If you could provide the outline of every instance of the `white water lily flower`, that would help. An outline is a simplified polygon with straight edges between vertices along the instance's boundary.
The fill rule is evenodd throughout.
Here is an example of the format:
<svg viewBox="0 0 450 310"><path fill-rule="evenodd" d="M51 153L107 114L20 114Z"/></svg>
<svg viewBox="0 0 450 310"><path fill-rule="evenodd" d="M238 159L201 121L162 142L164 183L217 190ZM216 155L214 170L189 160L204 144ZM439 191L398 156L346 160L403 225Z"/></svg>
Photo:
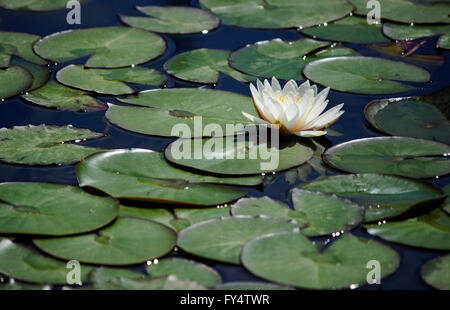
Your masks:
<svg viewBox="0 0 450 310"><path fill-rule="evenodd" d="M288 135L293 134L303 137L315 137L325 135L326 131L323 130L338 120L340 116L345 112L340 110L344 104L340 104L321 114L325 109L328 103L327 96L330 88L325 89L318 94L316 85L311 86L308 80L299 86L294 80L288 81L282 90L277 78L273 77L271 85L268 80L264 80L264 84L257 80L257 89L253 84L249 84L252 95L255 108L260 118L255 117L247 113L242 112L244 116L254 122L265 125L269 127L279 129L282 135Z"/></svg>

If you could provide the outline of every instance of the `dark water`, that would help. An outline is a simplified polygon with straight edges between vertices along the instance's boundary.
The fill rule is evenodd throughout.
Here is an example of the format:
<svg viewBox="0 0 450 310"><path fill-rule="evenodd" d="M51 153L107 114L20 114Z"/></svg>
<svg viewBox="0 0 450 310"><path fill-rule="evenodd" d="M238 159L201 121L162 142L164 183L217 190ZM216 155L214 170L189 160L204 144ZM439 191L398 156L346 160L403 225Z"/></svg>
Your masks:
<svg viewBox="0 0 450 310"><path fill-rule="evenodd" d="M33 106L17 96L0 104L0 127L8 127L31 124L72 125L76 127L89 129L108 134L105 138L84 143L88 145L104 148L146 148L160 151L173 140L131 133L108 123L104 117L104 111L89 113L63 112ZM141 15L135 10L135 6L152 5L177 5L198 7L197 1L179 0L91 0L82 6L82 25L67 25L65 10L46 13L17 12L0 9L0 30L26 32L44 36L61 30L80 28L121 25L117 14L132 15ZM169 47L165 54L144 66L163 71L162 65L171 57L179 53L198 48L211 48L233 50L254 42L279 38L286 40L296 40L304 36L294 30L267 31L248 29L221 25L219 28L205 35L164 35ZM329 97L332 106L344 102L346 113L332 128L344 134L340 136L327 136L327 140L320 140L330 146L354 139L366 137L382 136L365 121L363 110L365 105L373 99L391 97L356 95L331 91ZM426 289L430 288L419 278L419 270L423 263L443 253L442 251L423 250L406 246L390 244L401 256L401 265L395 274L383 280L381 285L366 286L360 289ZM44 168L0 164L0 182L17 181L29 181L50 182L77 185L75 166L68 166ZM428 69L431 73L432 82L418 85L420 89L399 96L425 94L447 86L450 72L450 62L446 61L438 64L429 62L416 63ZM265 186L263 191L255 190L254 195L268 195L276 199L288 202L288 191L296 185L288 184L284 179L283 173L278 173L273 182ZM225 282L234 281L259 280L240 267L204 261L218 270ZM209 87L250 95L248 86L222 74L217 84ZM449 51L438 51L434 48L437 38L433 36L416 53L449 57ZM364 56L379 56L382 55L361 44L344 44L357 50ZM168 76L167 87L198 87L202 85L179 81ZM430 180L429 182L441 187L449 183L450 176ZM354 230L355 234L371 238L362 228ZM52 66L52 74L67 64ZM98 97L105 102L115 101L113 97ZM329 167L328 174L339 173ZM309 179L317 177L318 173L311 173ZM71 63L84 63L83 58ZM396 57L383 55L387 59Z"/></svg>

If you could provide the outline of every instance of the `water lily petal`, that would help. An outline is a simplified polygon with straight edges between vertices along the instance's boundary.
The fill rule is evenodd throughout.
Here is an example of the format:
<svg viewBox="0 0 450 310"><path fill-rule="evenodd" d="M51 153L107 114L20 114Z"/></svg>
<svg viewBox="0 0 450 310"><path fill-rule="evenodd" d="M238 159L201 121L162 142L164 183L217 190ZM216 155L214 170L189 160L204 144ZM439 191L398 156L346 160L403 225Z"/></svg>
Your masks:
<svg viewBox="0 0 450 310"><path fill-rule="evenodd" d="M325 131L298 131L300 132L295 132L294 134L301 137L316 137L324 135L328 132Z"/></svg>
<svg viewBox="0 0 450 310"><path fill-rule="evenodd" d="M278 81L275 77L272 77L271 86L272 84L272 89L274 92L281 91L281 87Z"/></svg>
<svg viewBox="0 0 450 310"><path fill-rule="evenodd" d="M321 115L310 123L305 125L311 128L323 128L337 120L344 112L339 110L343 107L343 104L340 104L327 111L323 114Z"/></svg>
<svg viewBox="0 0 450 310"><path fill-rule="evenodd" d="M271 125L270 123L262 119L256 117L245 112L242 112L243 115L251 121L259 124L270 125Z"/></svg>

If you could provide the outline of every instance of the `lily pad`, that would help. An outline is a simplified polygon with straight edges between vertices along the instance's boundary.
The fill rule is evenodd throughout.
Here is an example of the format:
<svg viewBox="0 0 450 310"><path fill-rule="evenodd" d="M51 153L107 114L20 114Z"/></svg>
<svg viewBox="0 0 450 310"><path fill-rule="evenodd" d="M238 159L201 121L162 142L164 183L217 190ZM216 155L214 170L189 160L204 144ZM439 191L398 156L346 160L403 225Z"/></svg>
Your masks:
<svg viewBox="0 0 450 310"><path fill-rule="evenodd" d="M179 165L211 173L215 173L225 175L246 175L263 173L288 169L302 164L312 157L313 153L311 148L301 143L295 139L289 139L281 140L278 147L270 145L266 142L258 143L252 143L252 141L240 141L235 136L204 139L179 139L173 142L166 148L165 153L167 160ZM182 152L182 155L187 152L187 156L178 156L177 152ZM202 155L200 159L196 158L198 154Z"/></svg>
<svg viewBox="0 0 450 310"><path fill-rule="evenodd" d="M147 272L150 276L155 278L174 275L181 280L187 280L194 281L206 287L213 287L221 282L221 278L217 271L206 265L190 260L179 258L166 258L161 260L157 264L153 264L146 267Z"/></svg>
<svg viewBox="0 0 450 310"><path fill-rule="evenodd" d="M254 198L244 198L239 200L232 208L232 215L266 216L272 218L290 219L307 226L301 232L308 236L320 236L351 229L361 223L364 211L360 206L347 200L342 199L328 195L298 189L294 189L292 193L292 198L294 205L294 209L291 209L283 203L273 200L268 197Z"/></svg>
<svg viewBox="0 0 450 310"><path fill-rule="evenodd" d="M8 239L0 238L0 273L12 278L33 283L52 284L59 284L63 285L67 284L67 274L71 271L66 267L67 262L55 259L41 254L24 246L14 243ZM85 282L87 279L88 275L94 268L90 266L80 265L81 277L80 281Z"/></svg>
<svg viewBox="0 0 450 310"><path fill-rule="evenodd" d="M371 234L379 237L385 240L411 246L431 249L450 250L450 216L440 209L438 208L427 214L414 218L403 221L389 222L381 224L366 225L367 231Z"/></svg>
<svg viewBox="0 0 450 310"><path fill-rule="evenodd" d="M90 91L105 95L128 95L136 92L136 91L124 83L130 83L155 86L161 86L166 80L164 76L156 70L142 67L134 67L111 69L86 69L82 66L78 65L70 65L57 72L56 79L61 83L70 87L86 91Z"/></svg>
<svg viewBox="0 0 450 310"><path fill-rule="evenodd" d="M81 186L87 186L96 188L114 197L146 201L199 205L214 205L232 201L247 194L248 189L231 187L220 184L243 185L255 185L261 182L261 177L232 178L208 176L192 173L172 166L166 162L162 153L141 149L122 150L100 153L90 157L79 164L77 168L78 181Z"/></svg>
<svg viewBox="0 0 450 310"><path fill-rule="evenodd" d="M242 72L260 77L270 78L274 76L280 79L289 80L304 80L302 69L310 62L319 59L337 56L342 56L357 55L357 52L350 48L339 46L331 46L331 42L318 41L311 39L301 39L294 41L284 41L280 39L274 39L269 41L263 41L250 45L246 46L231 53L229 61L232 67Z"/></svg>
<svg viewBox="0 0 450 310"><path fill-rule="evenodd" d="M137 272L127 269L123 268L105 267L100 267L93 270L89 275L89 282L102 282L111 280L116 278L120 278L137 279L144 278L147 276L143 273Z"/></svg>
<svg viewBox="0 0 450 310"><path fill-rule="evenodd" d="M422 100L418 97L412 97L408 98L397 98L377 100L371 102L366 106L364 111L366 118L372 126L384 133L399 136L406 136L439 141L450 144L450 122L442 112L437 107Z"/></svg>
<svg viewBox="0 0 450 310"><path fill-rule="evenodd" d="M420 67L402 62L372 57L355 56L353 57L336 57L318 60L310 63L304 68L303 72L306 77L314 82L333 89L345 92L364 94L385 94L406 92L417 88L399 82L397 81L410 82L427 82L430 78L429 72Z"/></svg>
<svg viewBox="0 0 450 310"><path fill-rule="evenodd" d="M17 66L13 66L6 69L0 69L0 99L6 99L14 96L28 89L32 85L33 79L31 74L26 70Z"/></svg>
<svg viewBox="0 0 450 310"><path fill-rule="evenodd" d="M54 81L50 81L40 88L31 92L22 95L22 98L37 105L49 108L54 108L60 110L87 112L91 112L106 109L106 105L101 102L90 95L90 93L64 86Z"/></svg>
<svg viewBox="0 0 450 310"><path fill-rule="evenodd" d="M201 257L227 263L235 264L239 264L239 256L242 246L247 242L259 236L276 232L291 231L299 228L298 224L286 220L256 217L241 216L215 220L205 221L189 227L181 231L178 236L178 246L188 253Z"/></svg>
<svg viewBox="0 0 450 310"><path fill-rule="evenodd" d="M205 127L209 124L216 124L221 127L223 135L233 133L237 130L232 130L231 133L227 132L227 125L249 125L249 120L242 115L243 111L256 116L251 98L235 93L217 90L193 88L175 88L142 92L137 96L132 96L119 101L138 106L127 106L110 104L105 117L112 123L124 129L144 134L171 137L176 137L188 134L193 137L214 135L210 133L204 133L202 123ZM181 128L184 124L188 126L190 133L185 133L174 129ZM202 118L196 120L196 116Z"/></svg>
<svg viewBox="0 0 450 310"><path fill-rule="evenodd" d="M324 40L344 42L357 43L389 42L390 40L383 36L381 24L368 24L366 18L355 16L349 16L326 25L321 25L301 30L301 33L314 37L317 37Z"/></svg>
<svg viewBox="0 0 450 310"><path fill-rule="evenodd" d="M437 47L439 48L450 49L450 25L413 25L415 26L387 23L383 27L383 31L386 36L393 39L398 40L413 40L419 38L433 36L438 35L443 35L438 38Z"/></svg>
<svg viewBox="0 0 450 310"><path fill-rule="evenodd" d="M383 19L404 23L450 23L450 18L448 14L450 7L449 3L441 3L437 0L436 3L430 3L426 1L400 0L377 0L379 1L381 17ZM366 16L368 12L372 10L371 6L367 7L367 0L349 0L356 8L355 12L359 15Z"/></svg>
<svg viewBox="0 0 450 310"><path fill-rule="evenodd" d="M163 256L171 252L176 242L176 234L173 230L162 224L148 220L130 217L119 217L113 224L94 233L68 237L37 239L33 239L34 244L40 249L53 256L65 259L73 259L83 262L95 264L116 265L130 265L144 262L148 260Z"/></svg>
<svg viewBox="0 0 450 310"><path fill-rule="evenodd" d="M132 27L154 32L174 34L185 34L205 32L214 29L219 25L220 21L217 17L210 13L201 9L179 6L149 6L139 7L138 5L137 10L151 17L122 16L120 17L121 21Z"/></svg>
<svg viewBox="0 0 450 310"><path fill-rule="evenodd" d="M177 208L174 210L176 218L175 220L171 222L172 226L176 226L178 231L198 223L214 219L219 219L229 217L231 216L230 212L230 208L222 206L216 206L218 207L206 208Z"/></svg>
<svg viewBox="0 0 450 310"><path fill-rule="evenodd" d="M0 0L0 7L13 10L28 11L37 11L35 12L48 11L57 10L66 8L68 1L66 0ZM87 0L77 0L80 2L83 2Z"/></svg>
<svg viewBox="0 0 450 310"><path fill-rule="evenodd" d="M30 73L32 77L33 81L29 88L28 87L27 91L31 91L36 89L40 87L45 84L48 80L50 75L50 72L47 66L42 66L38 65L18 59L14 59L11 61L11 65L20 67L24 69Z"/></svg>
<svg viewBox="0 0 450 310"><path fill-rule="evenodd" d="M29 125L27 126L17 126L10 129L4 128L0 128L0 160L9 163L28 165L43 165L66 164L74 163L79 161L87 156L100 151L100 149L78 145L76 143L88 139L99 138L104 134L93 132L87 129L80 129L70 126L53 126L41 125L37 126Z"/></svg>
<svg viewBox="0 0 450 310"><path fill-rule="evenodd" d="M13 290L13 291L24 290L34 290L32 291L39 290L50 290L52 286L48 285L43 285L24 283L18 282L14 280L7 283L0 283L0 291Z"/></svg>
<svg viewBox="0 0 450 310"><path fill-rule="evenodd" d="M26 234L52 236L61 236L93 231L111 222L117 217L119 210L119 203L112 198L92 195L77 187L55 184L41 183L12 182L14 183L0 183L0 233Z"/></svg>
<svg viewBox="0 0 450 310"><path fill-rule="evenodd" d="M292 290L292 288L284 286L274 284L270 283L258 282L226 282L228 283L221 284L215 287L216 290L242 290L246 291L259 290Z"/></svg>
<svg viewBox="0 0 450 310"><path fill-rule="evenodd" d="M320 0L312 2L307 0L236 0L232 1L226 0L200 0L199 2L201 7L209 10L218 16L224 24L252 28L275 29L282 28L307 27L324 23L339 19L349 14L354 9L348 2L341 0Z"/></svg>
<svg viewBox="0 0 450 310"><path fill-rule="evenodd" d="M43 58L57 62L64 62L89 56L85 66L92 68L114 68L135 65L147 62L163 54L166 49L166 43L160 36L153 33L138 29L126 27L100 27L94 28L71 30L57 33L47 36L40 40L34 45L34 49L37 54Z"/></svg>
<svg viewBox="0 0 450 310"><path fill-rule="evenodd" d="M450 214L450 184L449 184L443 188L444 191L448 196L444 202L442 209L449 214Z"/></svg>
<svg viewBox="0 0 450 310"><path fill-rule="evenodd" d="M185 280L181 280L173 275L169 275L169 276L157 278L150 278L134 279L119 277L121 278L115 278L108 281L95 282L91 289L98 290L189 290L206 290L207 288L193 281Z"/></svg>
<svg viewBox="0 0 450 310"><path fill-rule="evenodd" d="M299 187L307 190L328 193L352 200L365 208L365 222L371 222L400 215L407 211L419 208L437 203L445 197L441 191L430 184L416 180L402 177L378 174L358 174L356 175L339 175L327 177L322 177L309 183L300 185Z"/></svg>
<svg viewBox="0 0 450 310"><path fill-rule="evenodd" d="M421 267L421 276L424 281L429 285L437 289L444 290L450 290L450 254L436 258L429 261Z"/></svg>
<svg viewBox="0 0 450 310"><path fill-rule="evenodd" d="M241 82L247 82L255 80L257 78L242 73L231 68L227 62L231 52L224 50L202 48L179 54L173 57L167 62L165 63L164 67L167 72L179 79L185 80L198 83L202 83L213 84L217 82L220 73L225 74Z"/></svg>
<svg viewBox="0 0 450 310"><path fill-rule="evenodd" d="M393 250L387 246L374 240L363 239L347 233L334 242L322 252L304 236L298 232L285 232L276 234L266 235L252 240L245 245L241 254L241 261L248 270L259 277L282 284L311 289L327 289L348 288L352 285L363 285L367 283L366 277L371 270L365 267L371 260L379 261L381 277L385 277L393 273L399 265L400 261L399 255Z"/></svg>
<svg viewBox="0 0 450 310"><path fill-rule="evenodd" d="M450 173L450 160L446 158L446 154L450 153L450 146L438 142L427 140L403 137L377 137L375 138L367 138L354 140L337 145L329 149L324 153L323 158L325 162L333 167L347 172L358 173L380 173L397 175L416 178L425 178L443 175Z"/></svg>
<svg viewBox="0 0 450 310"><path fill-rule="evenodd" d="M121 205L119 215L121 216L134 217L146 219L154 221L165 225L173 228L173 225L170 223L175 220L174 216L169 210L157 208L153 208L133 207L129 206Z"/></svg>
<svg viewBox="0 0 450 310"><path fill-rule="evenodd" d="M0 31L0 55L3 60L0 67L8 67L11 59L11 56L14 55L18 56L28 61L41 65L48 64L45 60L41 58L34 53L33 48L34 43L38 41L41 37L37 35L25 33L15 32ZM0 0L0 7L1 7L4 0Z"/></svg>

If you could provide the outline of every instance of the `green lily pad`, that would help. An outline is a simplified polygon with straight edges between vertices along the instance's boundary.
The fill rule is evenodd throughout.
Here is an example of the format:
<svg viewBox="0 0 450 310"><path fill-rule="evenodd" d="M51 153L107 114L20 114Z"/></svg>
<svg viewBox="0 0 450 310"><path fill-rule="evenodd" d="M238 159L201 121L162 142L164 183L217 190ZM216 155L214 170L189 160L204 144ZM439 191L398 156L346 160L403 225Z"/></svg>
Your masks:
<svg viewBox="0 0 450 310"><path fill-rule="evenodd" d="M450 122L442 112L436 107L421 100L420 97L412 97L410 98L397 98L377 100L371 102L366 106L364 111L366 118L372 126L384 133L399 136L406 136L439 141L450 144Z"/></svg>
<svg viewBox="0 0 450 310"><path fill-rule="evenodd" d="M337 56L342 56L357 55L357 52L350 48L339 46L331 46L330 42L317 41L312 39L301 39L294 41L284 41L280 39L272 39L274 40L258 42L254 44L246 46L231 53L229 60L231 66L236 69L245 73L261 77L270 78L274 76L280 79L289 80L304 80L302 70L309 62L319 59Z"/></svg>
<svg viewBox="0 0 450 310"><path fill-rule="evenodd" d="M136 91L124 83L130 83L155 86L161 86L166 80L164 76L156 70L142 67L132 67L112 69L86 69L82 66L78 65L70 65L57 72L56 79L61 83L70 87L86 91L90 91L105 95L127 95L135 93Z"/></svg>
<svg viewBox="0 0 450 310"><path fill-rule="evenodd" d="M450 256L449 254L436 258L429 261L421 267L421 276L424 281L429 285L437 289L444 290L450 290Z"/></svg>
<svg viewBox="0 0 450 310"><path fill-rule="evenodd" d="M0 69L0 99L6 99L14 96L28 89L32 85L33 79L31 74L26 70L17 66L13 66L6 69Z"/></svg>
<svg viewBox="0 0 450 310"><path fill-rule="evenodd" d="M344 42L357 43L389 42L390 40L383 36L381 24L368 24L366 18L355 16L349 16L326 25L308 28L301 30L301 33L314 37L317 37L324 40Z"/></svg>
<svg viewBox="0 0 450 310"><path fill-rule="evenodd" d="M88 232L99 228L111 222L117 217L119 210L118 202L111 198L92 195L76 187L57 184L14 182L12 183L0 183L0 233L27 234L53 236L61 236Z"/></svg>
<svg viewBox="0 0 450 310"><path fill-rule="evenodd" d="M220 206L209 208L178 208L174 209L176 219L171 222L172 226L175 226L177 231L179 231L183 229L198 223L214 219L219 219L223 218L230 217L230 208L226 208L227 204L224 206Z"/></svg>
<svg viewBox="0 0 450 310"><path fill-rule="evenodd" d="M32 291L39 290L50 290L52 286L48 285L44 285L32 284L18 282L14 280L14 281L6 283L0 283L0 291L5 290L11 290L15 291L22 290L34 290Z"/></svg>
<svg viewBox="0 0 450 310"><path fill-rule="evenodd" d="M138 5L137 10L151 17L121 16L120 20L129 26L145 30L162 33L177 34L204 33L216 28L219 25L220 21L217 17L206 11L200 9L180 6L149 6L139 7Z"/></svg>
<svg viewBox="0 0 450 310"><path fill-rule="evenodd" d="M85 67L96 68L114 68L135 65L147 62L163 54L166 49L166 43L159 35L138 29L126 27L100 27L84 29L70 30L53 34L43 38L34 45L34 49L37 54L43 58L57 62L65 62L83 57L90 56L86 63Z"/></svg>
<svg viewBox="0 0 450 310"><path fill-rule="evenodd" d="M347 172L358 173L380 173L397 175L416 178L425 178L443 175L450 173L450 161L446 158L446 154L450 153L450 146L434 141L403 137L378 137L374 138L367 138L354 140L337 145L329 149L324 153L323 158L325 162L333 167Z"/></svg>
<svg viewBox="0 0 450 310"><path fill-rule="evenodd" d="M379 0L381 18L402 23L450 23L450 18L448 14L450 7L449 3L439 3L439 0L434 3L430 3L426 1L398 0ZM368 12L372 10L371 6L367 7L367 0L349 0L356 8L356 13L359 15L366 16Z"/></svg>
<svg viewBox="0 0 450 310"><path fill-rule="evenodd" d="M316 236L325 235L351 229L361 223L363 217L364 211L360 206L352 202L328 195L298 189L294 189L292 193L292 198L294 205L294 209L291 209L283 203L271 199L267 197L255 198L244 198L239 200L232 208L232 215L267 216L272 218L290 219L307 226L301 232L308 236Z"/></svg>
<svg viewBox="0 0 450 310"><path fill-rule="evenodd" d="M227 263L239 264L239 255L244 244L249 241L259 236L276 232L291 231L295 229L299 229L298 224L286 220L256 217L240 216L242 217L232 217L223 219L206 221L191 226L181 231L178 236L178 246L186 252L201 257Z"/></svg>
<svg viewBox="0 0 450 310"><path fill-rule="evenodd" d="M300 185L299 187L307 190L328 193L352 200L365 208L365 222L371 222L400 215L409 210L419 208L437 203L444 198L442 191L427 183L412 179L402 177L378 174L358 174L356 175L339 175L327 177L322 177L309 183Z"/></svg>
<svg viewBox="0 0 450 310"><path fill-rule="evenodd" d="M398 40L414 40L414 39L432 36L439 35L443 35L438 39L437 46L439 48L450 49L450 25L413 25L415 26L387 23L383 27L383 31L386 36L393 39Z"/></svg>
<svg viewBox="0 0 450 310"><path fill-rule="evenodd" d="M201 7L207 9L218 16L224 24L252 28L275 29L282 28L307 27L324 23L339 19L349 14L354 9L348 2L340 0L320 0L312 2L307 0L236 0L232 1L226 0L200 0L199 2Z"/></svg>
<svg viewBox="0 0 450 310"><path fill-rule="evenodd" d="M22 98L37 105L49 108L54 108L60 110L87 112L102 110L106 110L106 105L93 97L87 92L67 87L53 81L50 81L40 88L28 93L22 95Z"/></svg>
<svg viewBox="0 0 450 310"><path fill-rule="evenodd" d="M217 82L220 73L225 74L241 82L247 82L255 80L257 78L242 73L231 68L228 63L228 59L230 55L230 51L214 49L201 48L176 55L167 62L165 63L164 67L167 72L179 79L199 83L213 84Z"/></svg>
<svg viewBox="0 0 450 310"><path fill-rule="evenodd" d="M147 277L142 273L123 268L105 267L100 267L93 270L89 275L89 282L102 282L111 280L117 278L139 279Z"/></svg>
<svg viewBox="0 0 450 310"><path fill-rule="evenodd" d="M149 277L141 279L119 278L115 278L108 281L104 281L95 283L92 287L92 289L97 290L188 290L186 291L195 290L206 290L207 288L193 281L185 280L181 280L173 275L169 275L169 276L157 278L149 278Z"/></svg>
<svg viewBox="0 0 450 310"><path fill-rule="evenodd" d="M28 11L36 11L36 12L57 10L66 8L68 1L66 0L0 0L0 7L13 10ZM81 3L87 0L77 0Z"/></svg>
<svg viewBox="0 0 450 310"><path fill-rule="evenodd" d="M41 65L48 64L45 60L41 58L34 53L33 48L34 43L38 41L41 37L37 35L25 33L15 32L0 31L0 55L3 60L0 67L8 67L11 59L11 56L14 55L18 56L28 61ZM0 0L0 7L1 7L4 0Z"/></svg>
<svg viewBox="0 0 450 310"><path fill-rule="evenodd" d="M222 129L223 135L227 134L227 125L249 125L249 120L242 115L243 111L256 116L251 98L235 93L217 90L193 88L176 88L142 92L137 96L132 96L119 101L138 106L109 105L106 117L110 122L124 129L144 134L171 137L176 137L185 135L174 127L188 125L191 137L207 135L211 136L214 133L204 133L202 123L205 127L209 124L218 124ZM196 122L200 125L200 132L193 127ZM195 115L202 118L196 120Z"/></svg>
<svg viewBox="0 0 450 310"><path fill-rule="evenodd" d="M230 137L215 137L207 139L179 139L173 142L166 148L165 153L166 159L176 164L206 172L227 175L246 175L263 173L288 169L302 164L312 157L313 153L311 148L301 143L295 139L289 139L281 140L278 147L270 145L266 142L254 144L249 141L240 141L232 136ZM187 156L178 156L178 152L184 153L188 152ZM196 154L201 154L201 159L196 159ZM263 157L270 154L271 158L267 159Z"/></svg>
<svg viewBox="0 0 450 310"><path fill-rule="evenodd" d="M70 126L53 126L41 125L37 126L29 125L27 126L17 126L10 129L4 128L0 128L0 160L9 163L28 165L41 165L68 164L77 162L89 155L100 151L100 149L78 145L76 143L89 139L98 138L104 134L93 132L87 129L80 129Z"/></svg>
<svg viewBox="0 0 450 310"><path fill-rule="evenodd" d="M215 287L216 290L242 290L246 291L259 290L292 290L292 288L284 286L269 283L259 282L230 282L222 284L221 284Z"/></svg>
<svg viewBox="0 0 450 310"><path fill-rule="evenodd" d="M80 163L77 168L78 181L81 186L93 187L107 193L113 197L156 202L201 205L214 205L229 202L241 197L248 193L247 189L230 187L220 184L243 185L255 185L261 182L261 177L234 178L218 177L197 174L182 170L172 166L166 162L162 153L139 149L132 150L122 150L100 153L90 157Z"/></svg>
<svg viewBox="0 0 450 310"><path fill-rule="evenodd" d="M450 184L449 184L443 188L444 191L448 196L444 202L443 206L441 208L446 212L449 214L450 214Z"/></svg>
<svg viewBox="0 0 450 310"><path fill-rule="evenodd" d="M262 236L247 243L242 250L241 257L242 264L252 273L264 279L287 285L312 289L327 289L348 288L352 286L364 285L370 269L366 268L368 262L375 260L379 262L381 277L385 277L393 273L399 265L400 261L399 255L389 247L374 240L363 239L347 233L335 241L322 252L304 236L298 232L285 232L276 234Z"/></svg>
<svg viewBox="0 0 450 310"><path fill-rule="evenodd" d="M148 208L134 207L122 205L121 204L120 209L119 216L135 217L140 218L151 220L165 225L173 228L171 222L175 220L174 215L169 211L165 209L155 208Z"/></svg>
<svg viewBox="0 0 450 310"><path fill-rule="evenodd" d="M188 280L196 282L206 287L212 287L217 285L221 282L221 278L217 271L206 265L190 260L171 257L173 258L167 258L160 260L157 264L153 264L146 267L147 272L150 276L155 278L174 275L181 280Z"/></svg>
<svg viewBox="0 0 450 310"><path fill-rule="evenodd" d="M372 57L355 56L353 57L336 57L318 60L310 63L304 68L303 72L306 77L314 82L333 89L345 92L365 94L386 94L404 92L416 89L416 88L397 81L416 82L427 82L430 78L429 72L420 67L402 62Z"/></svg>
<svg viewBox="0 0 450 310"><path fill-rule="evenodd" d="M50 74L50 72L47 66L42 66L38 65L18 59L14 59L11 61L11 65L21 67L21 68L26 70L27 72L31 74L33 80L31 85L30 86L27 90L27 91L31 91L36 89L42 86L48 81Z"/></svg>
<svg viewBox="0 0 450 310"><path fill-rule="evenodd" d="M411 246L431 249L450 250L450 216L442 210L438 208L425 215L403 221L395 222L389 222L381 224L366 225L367 231L371 234L379 237L388 241L394 242Z"/></svg>
<svg viewBox="0 0 450 310"><path fill-rule="evenodd" d="M130 217L119 217L113 224L96 232L77 236L55 238L37 239L33 239L34 244L40 249L47 253L59 258L72 260L73 259L83 262L96 264L115 265L130 265L144 262L148 260L163 256L171 252L176 242L176 234L173 230L162 224L148 220Z"/></svg>
<svg viewBox="0 0 450 310"><path fill-rule="evenodd" d="M47 284L59 284L63 285L67 284L66 278L71 269L66 267L67 262L58 260L41 254L35 251L18 244L14 243L8 239L4 239L0 238L0 273L12 278L28 282ZM89 273L94 269L90 266L80 265L81 277L82 282L86 281Z"/></svg>

